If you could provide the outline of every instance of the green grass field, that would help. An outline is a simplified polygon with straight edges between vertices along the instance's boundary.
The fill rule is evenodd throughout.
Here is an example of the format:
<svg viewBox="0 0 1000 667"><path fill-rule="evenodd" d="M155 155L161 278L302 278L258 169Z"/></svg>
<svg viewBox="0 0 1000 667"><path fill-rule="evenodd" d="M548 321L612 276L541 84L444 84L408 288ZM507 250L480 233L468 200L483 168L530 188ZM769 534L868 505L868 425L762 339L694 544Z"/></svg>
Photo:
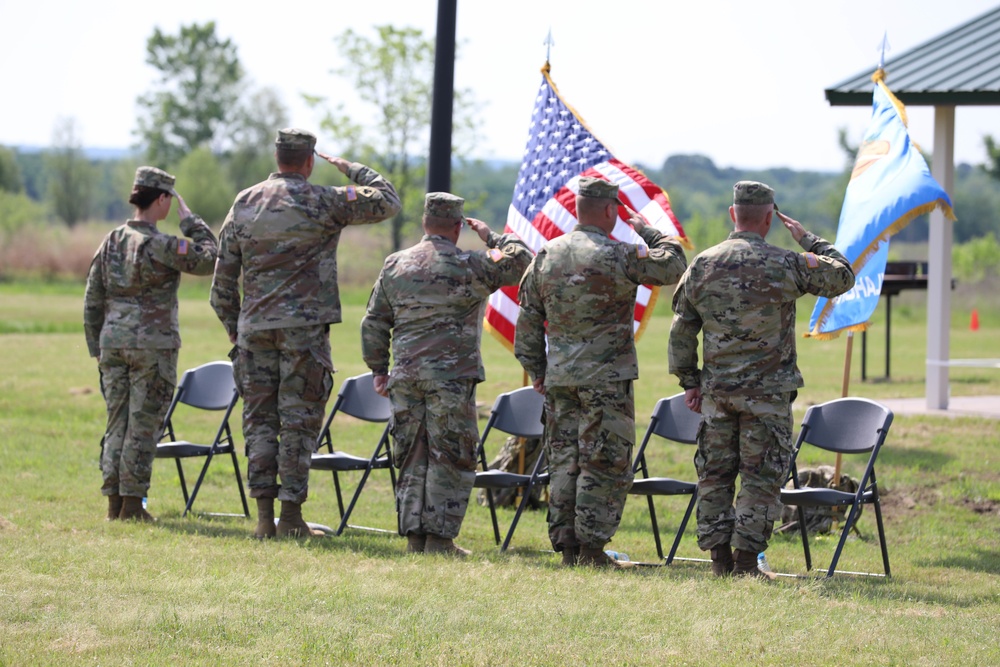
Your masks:
<svg viewBox="0 0 1000 667"><path fill-rule="evenodd" d="M240 518L180 517L184 505L173 464L157 461L148 502L159 523L149 526L105 522L97 458L104 417L95 361L88 358L82 332L82 286L0 284L0 665L73 664L545 664L740 664L1000 665L1000 423L983 419L897 416L879 465L893 578L783 578L774 584L712 579L704 562L618 572L561 569L547 545L544 512L526 514L506 555L494 547L487 509L471 503L459 543L475 551L468 561L406 555L402 538L352 529L342 537L260 543L248 538L254 523ZM892 380L860 383L860 352L855 348L851 394L875 398L923 396L924 322L920 297L893 302ZM205 281L185 281L180 310L183 331L180 370L225 357L230 345L207 303ZM641 377L635 389L640 435L656 399L679 391L665 360L670 307L665 294L639 345ZM807 385L800 394L797 409L840 396L845 341L799 340L799 357ZM954 309L951 341L955 357L1000 357L1000 311L989 297L979 300L980 330L972 333L964 306ZM368 291L359 288L345 294L345 321L330 332L338 379L363 372L357 331ZM478 396L487 410L497 393L521 386L522 372L510 353L487 335L483 344L487 375ZM631 498L612 547L642 561L656 560L644 499ZM390 529L395 523L388 475L375 473L351 522ZM215 460L195 509L233 513L240 505L227 459ZM862 538L849 541L841 562L844 569L878 572L881 566L871 510L860 519ZM1000 371L965 368L951 370L952 395L1000 395ZM653 474L692 478L691 448L654 445L649 454ZM315 474L305 514L308 520L335 525L337 512L331 478ZM785 574L806 575L798 537L776 536L767 554L772 567ZM367 454L381 429L346 419L336 434L345 450ZM884 350L881 308L869 341L869 376L882 375ZM665 499L656 504L665 533L674 531L685 501ZM816 564L828 564L835 540L825 536L813 541ZM700 557L691 526L681 545L680 556ZM209 436L215 416L197 420L189 439ZM800 332L813 303L800 301ZM491 442L490 458L502 442Z"/></svg>

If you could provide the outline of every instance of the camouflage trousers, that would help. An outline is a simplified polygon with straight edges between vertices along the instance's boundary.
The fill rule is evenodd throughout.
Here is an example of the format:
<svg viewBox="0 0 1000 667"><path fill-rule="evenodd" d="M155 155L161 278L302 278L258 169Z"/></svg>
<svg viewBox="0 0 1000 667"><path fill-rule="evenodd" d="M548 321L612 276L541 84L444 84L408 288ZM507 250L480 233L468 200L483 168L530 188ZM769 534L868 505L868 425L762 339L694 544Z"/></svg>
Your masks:
<svg viewBox="0 0 1000 667"><path fill-rule="evenodd" d="M548 513L549 537L555 551L574 546L598 548L604 546L617 531L627 495L633 479L632 456L635 439L634 400L631 380L597 386L555 386L546 388L546 453L550 476L550 497Z"/></svg>
<svg viewBox="0 0 1000 667"><path fill-rule="evenodd" d="M475 479L478 430L475 402L476 379L468 378L442 381L403 381L392 383L389 390L392 408L391 431L394 440L393 455L395 464L400 470L397 481L396 494L400 534L430 534L453 539L458 535L464 518Z"/></svg>
<svg viewBox="0 0 1000 667"><path fill-rule="evenodd" d="M102 389L107 406L107 425L101 463L103 478L102 494L107 495L118 494L124 496L147 497L158 437L176 385L177 349L105 349L101 350L99 365L102 378Z"/></svg>
<svg viewBox="0 0 1000 667"><path fill-rule="evenodd" d="M697 517L699 547L705 551L729 543L736 549L757 553L766 550L774 522L781 517L780 490L786 478L792 450L792 423L791 392L764 396L719 396L703 395L702 420L698 435L698 445L694 460L699 479ZM740 490L734 501L736 476L740 477Z"/></svg>
<svg viewBox="0 0 1000 667"><path fill-rule="evenodd" d="M243 403L243 431L248 457L248 484L252 498L274 498L301 504L307 500L311 455L315 452L327 401L333 385L328 325L240 332L237 347L233 350L234 375Z"/></svg>

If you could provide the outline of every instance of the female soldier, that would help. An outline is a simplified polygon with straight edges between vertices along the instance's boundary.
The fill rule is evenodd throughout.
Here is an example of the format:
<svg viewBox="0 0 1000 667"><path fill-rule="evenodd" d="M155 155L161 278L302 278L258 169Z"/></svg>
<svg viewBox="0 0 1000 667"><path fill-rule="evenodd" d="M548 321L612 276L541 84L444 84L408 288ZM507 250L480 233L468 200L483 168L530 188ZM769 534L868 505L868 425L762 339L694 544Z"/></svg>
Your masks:
<svg viewBox="0 0 1000 667"><path fill-rule="evenodd" d="M95 255L89 272L85 297L84 326L90 355L99 359L102 389L107 405L107 423L101 463L103 478L102 493L109 498L107 519L155 520L143 509L141 499L147 495L161 423L176 385L176 368L180 344L177 293L181 272L207 276L212 273L217 252L217 240L204 220L193 214L174 189L175 177L157 168L138 167L129 203L135 206L134 217L108 234ZM177 197L181 232L192 240L162 234L155 225L169 214L173 197Z"/></svg>

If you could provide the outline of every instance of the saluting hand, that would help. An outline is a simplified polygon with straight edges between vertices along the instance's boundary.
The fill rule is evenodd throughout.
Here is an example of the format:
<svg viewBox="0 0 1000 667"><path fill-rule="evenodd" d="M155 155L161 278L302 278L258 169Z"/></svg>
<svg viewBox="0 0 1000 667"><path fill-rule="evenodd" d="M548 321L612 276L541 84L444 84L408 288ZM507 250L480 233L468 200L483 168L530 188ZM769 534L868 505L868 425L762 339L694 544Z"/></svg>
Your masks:
<svg viewBox="0 0 1000 667"><path fill-rule="evenodd" d="M347 175L351 164L349 161L341 157L327 155L316 150L316 155L325 160L340 170L343 174Z"/></svg>
<svg viewBox="0 0 1000 667"><path fill-rule="evenodd" d="M482 241L485 242L489 239L490 231L491 231L488 225L483 221L473 218L465 218L466 221L469 227L478 234Z"/></svg>
<svg viewBox="0 0 1000 667"><path fill-rule="evenodd" d="M176 196L178 204L178 211L179 219L183 220L192 215L192 211L190 210L182 196L178 193Z"/></svg>
<svg viewBox="0 0 1000 667"><path fill-rule="evenodd" d="M648 223L642 215L636 211L626 206L626 209L629 214L628 222L638 231L644 226L648 225Z"/></svg>
<svg viewBox="0 0 1000 667"><path fill-rule="evenodd" d="M795 241L799 242L806 232L802 224L777 210L773 211L778 217L792 236Z"/></svg>

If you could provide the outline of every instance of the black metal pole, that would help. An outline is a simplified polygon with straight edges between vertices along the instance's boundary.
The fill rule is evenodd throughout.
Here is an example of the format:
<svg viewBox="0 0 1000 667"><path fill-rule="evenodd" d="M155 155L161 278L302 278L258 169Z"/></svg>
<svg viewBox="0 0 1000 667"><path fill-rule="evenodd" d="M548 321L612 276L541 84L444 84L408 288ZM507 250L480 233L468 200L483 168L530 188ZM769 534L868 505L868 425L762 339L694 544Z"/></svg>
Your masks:
<svg viewBox="0 0 1000 667"><path fill-rule="evenodd" d="M886 348L885 371L885 376L887 380L890 378L891 343L891 294L886 299Z"/></svg>
<svg viewBox="0 0 1000 667"><path fill-rule="evenodd" d="M438 0L437 25L429 155L427 192L450 191L451 185L451 166L455 47L457 0Z"/></svg>
<svg viewBox="0 0 1000 667"><path fill-rule="evenodd" d="M867 331L862 331L861 360L861 382L866 382L867 345Z"/></svg>

